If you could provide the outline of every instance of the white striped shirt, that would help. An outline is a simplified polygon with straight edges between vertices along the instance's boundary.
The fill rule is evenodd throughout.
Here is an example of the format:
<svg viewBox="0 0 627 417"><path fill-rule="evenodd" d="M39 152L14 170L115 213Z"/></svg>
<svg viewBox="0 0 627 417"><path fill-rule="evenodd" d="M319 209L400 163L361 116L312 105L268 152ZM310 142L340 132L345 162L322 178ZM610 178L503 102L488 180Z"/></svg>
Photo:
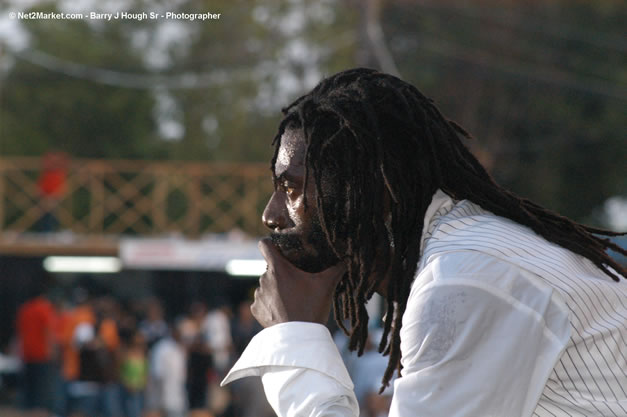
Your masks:
<svg viewBox="0 0 627 417"><path fill-rule="evenodd" d="M513 264L532 273L550 288L555 289L561 301L566 305L569 316L570 338L546 382L533 416L627 416L627 282L616 283L586 259L561 247L548 242L528 229L512 221L493 215L470 201L463 201L456 204L441 192L435 200L440 200L437 211L423 240L424 253L422 265L447 252L461 250L477 251Z"/></svg>
<svg viewBox="0 0 627 417"><path fill-rule="evenodd" d="M627 283L616 283L585 259L538 236L526 227L488 212L468 201L455 202L438 190L425 216L421 261L410 294L401 329L402 375L395 383L390 417L423 416L446 417L489 416L627 416ZM224 382L250 375L261 375L268 398L279 416L359 416L350 379L325 327L316 324L292 322L269 327L256 336Z"/></svg>

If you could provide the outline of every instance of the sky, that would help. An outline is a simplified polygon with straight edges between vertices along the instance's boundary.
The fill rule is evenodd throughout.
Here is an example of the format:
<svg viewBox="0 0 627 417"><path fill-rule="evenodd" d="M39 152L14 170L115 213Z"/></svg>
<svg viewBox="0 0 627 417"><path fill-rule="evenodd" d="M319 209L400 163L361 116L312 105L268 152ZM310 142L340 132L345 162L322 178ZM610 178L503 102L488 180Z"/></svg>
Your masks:
<svg viewBox="0 0 627 417"><path fill-rule="evenodd" d="M334 18L333 0L326 0L314 3L307 3L303 0L289 0L290 6L282 16L274 15L262 2L249 9L253 19L266 26L275 28L288 39L275 58L251 62L250 68L242 68L241 74L231 70L228 74L220 74L215 71L204 73L185 73L168 77L168 88L153 89L157 103L154 112L161 138L167 140L179 140L185 135L185 127L181 124L182 116L169 92L173 88L192 88L200 85L224 82L225 77L254 77L260 86L257 95L251 103L251 108L258 112L274 114L286 103L304 91L313 88L322 77L319 63L322 58L348 43L354 42L354 38L336 39L333 46L325 47L309 44L301 34L308 18L328 22ZM83 74L93 81L111 85L150 88L156 84L150 76L140 76L85 66L78 62L68 62L55 57L52 51L36 51L29 47L29 36L19 20L10 16L46 2L42 0L7 0L7 5L0 9L0 53L3 43L8 50L18 53L31 52L30 62L68 75ZM142 25L130 35L130 42L143 57L147 71L157 72L167 70L171 63L171 56L168 52L174 48L178 51L184 50L196 27L185 20L160 20L155 26L148 28ZM105 2L94 0L56 0L59 11L66 13L112 13L128 11L132 2L127 0L112 0ZM187 0L168 0L165 5L155 1L146 11L164 12L177 9ZM4 52L0 67L0 73L11 68L14 57ZM216 130L219 121L208 117L203 125L208 134ZM292 70L294 64L305 69L303 74L294 74ZM92 26L104 25L106 21L85 20Z"/></svg>

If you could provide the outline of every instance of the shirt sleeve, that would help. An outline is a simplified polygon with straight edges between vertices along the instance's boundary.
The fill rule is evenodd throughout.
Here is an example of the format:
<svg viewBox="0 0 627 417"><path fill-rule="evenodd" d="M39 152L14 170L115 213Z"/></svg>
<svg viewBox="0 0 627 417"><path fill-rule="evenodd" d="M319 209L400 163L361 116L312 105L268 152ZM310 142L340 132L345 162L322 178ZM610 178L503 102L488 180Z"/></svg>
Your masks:
<svg viewBox="0 0 627 417"><path fill-rule="evenodd" d="M541 283L532 274L512 265L485 256L468 260L475 270L465 271L446 259L435 262L418 277L408 301L401 332L402 377L395 381L390 417L431 416L467 417L474 416L532 416L549 376L564 350L571 334L568 311L550 287ZM454 261L469 265L457 256Z"/></svg>
<svg viewBox="0 0 627 417"><path fill-rule="evenodd" d="M288 322L266 328L253 338L237 362L222 382L222 386L245 376L261 376L267 399L279 417L354 417L359 415L359 408L353 389L353 384L337 349L327 328L321 324L302 322Z"/></svg>

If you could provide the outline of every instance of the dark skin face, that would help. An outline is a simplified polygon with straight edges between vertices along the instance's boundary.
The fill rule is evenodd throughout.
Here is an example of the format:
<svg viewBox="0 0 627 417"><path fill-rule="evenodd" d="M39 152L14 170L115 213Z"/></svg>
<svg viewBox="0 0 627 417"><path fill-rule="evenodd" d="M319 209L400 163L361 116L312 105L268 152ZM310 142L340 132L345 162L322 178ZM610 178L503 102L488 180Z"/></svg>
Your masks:
<svg viewBox="0 0 627 417"><path fill-rule="evenodd" d="M320 226L319 215L315 203L315 187L313 181L309 181L305 190L305 143L301 132L297 130L287 130L282 137L274 172L275 190L264 211L262 218L264 223L272 232L271 237L263 239L260 243L260 249L268 264L268 270L260 278L260 286L255 292L255 300L251 308L253 315L265 327L289 321L305 321L326 324L329 315L335 288L346 271L346 265L338 259L328 244ZM305 195L308 202L307 209L304 203ZM386 285L381 285L379 289L384 289Z"/></svg>
<svg viewBox="0 0 627 417"><path fill-rule="evenodd" d="M316 262L328 255L328 245L320 240L316 228L317 211L309 204L305 210L304 197L306 192L310 202L314 201L315 191L312 185L304 189L305 177L305 145L299 132L290 130L283 135L274 173L275 190L264 211L262 219L264 223L272 232L271 237L263 239L259 245L261 251L268 264L268 269L260 278L251 311L259 323L265 327L289 321L300 321L326 323L330 312L334 290L346 270L345 265L336 259ZM308 269L315 272L307 272L301 268ZM330 261L331 265L322 265Z"/></svg>
<svg viewBox="0 0 627 417"><path fill-rule="evenodd" d="M338 263L339 259L328 243L320 223L320 219L315 202L315 189L313 180L309 181L305 190L305 144L301 132L297 130L287 130L283 135L277 158L273 177L275 190L268 203L262 217L264 224L272 231L271 236L272 242L290 262L299 268L309 272L319 272ZM305 208L305 197L309 205Z"/></svg>

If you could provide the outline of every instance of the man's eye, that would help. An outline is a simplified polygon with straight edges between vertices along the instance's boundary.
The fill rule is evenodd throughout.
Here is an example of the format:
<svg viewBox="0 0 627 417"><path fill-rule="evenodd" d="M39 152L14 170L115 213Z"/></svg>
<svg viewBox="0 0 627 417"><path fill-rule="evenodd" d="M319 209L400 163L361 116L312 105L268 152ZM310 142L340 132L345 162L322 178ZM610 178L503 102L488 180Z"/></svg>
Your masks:
<svg viewBox="0 0 627 417"><path fill-rule="evenodd" d="M292 186L288 181L285 181L280 183L280 187L282 190L282 191L291 196L296 190L296 187Z"/></svg>
<svg viewBox="0 0 627 417"><path fill-rule="evenodd" d="M290 185L288 182L285 182L281 184L281 185L283 189L286 194L291 195L295 192L295 188L291 186Z"/></svg>

